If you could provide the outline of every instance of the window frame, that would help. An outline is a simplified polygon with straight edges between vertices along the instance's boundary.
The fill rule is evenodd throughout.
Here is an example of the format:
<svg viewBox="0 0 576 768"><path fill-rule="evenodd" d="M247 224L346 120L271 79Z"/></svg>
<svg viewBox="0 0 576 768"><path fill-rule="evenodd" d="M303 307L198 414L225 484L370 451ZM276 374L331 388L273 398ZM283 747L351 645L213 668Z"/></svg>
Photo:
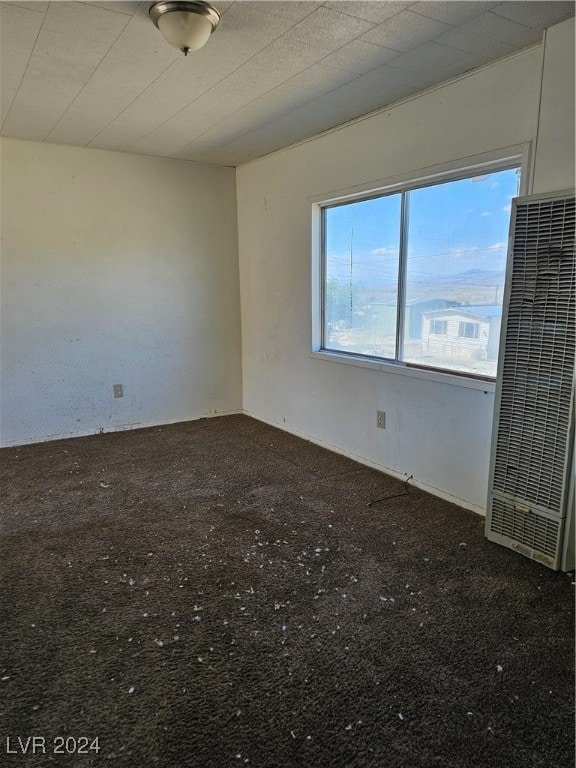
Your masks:
<svg viewBox="0 0 576 768"><path fill-rule="evenodd" d="M330 196L317 196L309 199L312 204L313 267L312 290L313 311L312 322L312 357L397 373L432 379L469 387L493 390L496 377L409 362L398 359L403 351L403 328L405 313L404 306L406 275L405 218L407 214L406 195L402 194L400 236L401 240L397 299L396 358L388 358L335 349L325 346L326 328L326 210L351 203L365 201L454 181L464 180L494 172L517 168L520 174L518 196L529 194L529 176L531 144L527 142L523 144L430 168L425 175L405 174L379 183L375 182L335 193Z"/></svg>
<svg viewBox="0 0 576 768"><path fill-rule="evenodd" d="M444 320L436 318L432 318L429 322L430 322L429 333L430 335L446 337L447 335L447 327L448 323L447 320ZM437 323L440 323L443 329L440 331L435 330Z"/></svg>
<svg viewBox="0 0 576 768"><path fill-rule="evenodd" d="M470 339L474 340L480 338L480 323L477 321L469 320L459 321L458 334L458 338ZM467 328L472 328L472 334L466 333ZM461 331L464 330L464 333Z"/></svg>

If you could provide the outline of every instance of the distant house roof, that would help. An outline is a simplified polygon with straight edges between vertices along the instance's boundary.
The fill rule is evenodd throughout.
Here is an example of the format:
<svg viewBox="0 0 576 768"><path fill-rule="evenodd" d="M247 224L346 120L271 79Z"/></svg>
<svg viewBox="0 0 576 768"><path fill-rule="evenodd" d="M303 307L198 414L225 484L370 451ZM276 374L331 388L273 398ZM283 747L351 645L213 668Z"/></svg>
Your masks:
<svg viewBox="0 0 576 768"><path fill-rule="evenodd" d="M425 313L425 317L433 317L438 318L444 316L448 316L452 317L458 315L465 315L485 318L500 317L502 314L502 305L462 305L443 309L433 310Z"/></svg>
<svg viewBox="0 0 576 768"><path fill-rule="evenodd" d="M502 305L478 305L474 306L472 305L463 308L468 312L481 315L485 317L494 317L502 315Z"/></svg>

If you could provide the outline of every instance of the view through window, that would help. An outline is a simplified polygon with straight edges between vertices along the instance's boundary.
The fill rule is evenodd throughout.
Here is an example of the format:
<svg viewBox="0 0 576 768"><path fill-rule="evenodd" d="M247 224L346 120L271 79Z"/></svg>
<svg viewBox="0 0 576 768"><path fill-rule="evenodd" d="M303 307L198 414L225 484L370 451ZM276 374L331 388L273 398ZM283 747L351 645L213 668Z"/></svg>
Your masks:
<svg viewBox="0 0 576 768"><path fill-rule="evenodd" d="M511 204L519 189L520 169L515 167L331 206L323 207L324 308L323 321L323 349L379 358L414 365L487 377L496 375Z"/></svg>

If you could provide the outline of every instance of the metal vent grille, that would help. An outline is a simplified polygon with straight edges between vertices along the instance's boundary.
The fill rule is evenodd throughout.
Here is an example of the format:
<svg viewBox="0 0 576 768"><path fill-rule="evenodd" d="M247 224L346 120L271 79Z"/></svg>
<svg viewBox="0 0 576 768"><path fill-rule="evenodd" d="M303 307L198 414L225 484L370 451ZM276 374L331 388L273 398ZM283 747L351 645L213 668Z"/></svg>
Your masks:
<svg viewBox="0 0 576 768"><path fill-rule="evenodd" d="M520 510L511 503L495 497L492 501L492 505L489 532L511 539L509 546L537 559L541 559L531 549L556 562L558 556L561 521L540 514L529 510ZM515 542L526 547L528 551L523 551L522 547L512 546Z"/></svg>
<svg viewBox="0 0 576 768"><path fill-rule="evenodd" d="M530 506L540 506L558 515L562 515L565 480L576 346L575 299L575 198L516 201L513 226L512 267L501 376L499 414L494 457L493 489L508 496L522 499Z"/></svg>

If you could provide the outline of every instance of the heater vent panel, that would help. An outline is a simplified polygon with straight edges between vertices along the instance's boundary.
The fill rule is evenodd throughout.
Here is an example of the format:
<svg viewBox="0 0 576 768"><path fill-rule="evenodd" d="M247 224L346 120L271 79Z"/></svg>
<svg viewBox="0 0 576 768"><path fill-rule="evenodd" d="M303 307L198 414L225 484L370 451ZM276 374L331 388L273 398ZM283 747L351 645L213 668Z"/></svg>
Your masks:
<svg viewBox="0 0 576 768"><path fill-rule="evenodd" d="M493 496L489 517L489 524L487 530L487 537L553 568L559 568L560 551L562 540L562 520L547 516L541 512L521 508L509 501Z"/></svg>
<svg viewBox="0 0 576 768"><path fill-rule="evenodd" d="M501 353L502 357L499 382L498 419L493 456L492 490L513 498L520 498L531 506L539 506L559 516L563 514L565 481L568 468L571 415L573 404L574 361L576 356L575 285L575 229L576 213L575 200L573 196L562 198L536 199L521 198L515 202L512 228L513 240L509 257L512 261L509 282L507 314Z"/></svg>

